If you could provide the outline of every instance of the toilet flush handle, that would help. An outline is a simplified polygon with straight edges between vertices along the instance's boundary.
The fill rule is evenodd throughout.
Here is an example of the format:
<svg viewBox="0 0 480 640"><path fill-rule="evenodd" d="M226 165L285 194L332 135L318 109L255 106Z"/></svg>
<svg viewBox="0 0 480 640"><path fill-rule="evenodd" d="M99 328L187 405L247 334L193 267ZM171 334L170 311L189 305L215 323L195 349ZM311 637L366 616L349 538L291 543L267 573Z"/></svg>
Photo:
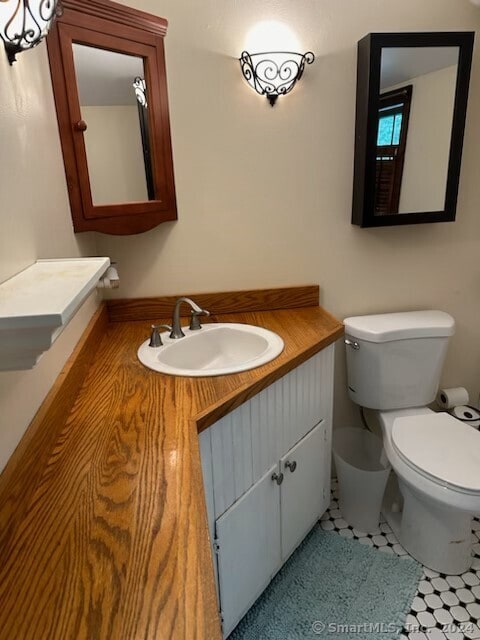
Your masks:
<svg viewBox="0 0 480 640"><path fill-rule="evenodd" d="M359 350L360 348L360 347L359 343L356 342L349 339L345 339L344 342L346 346L350 346L351 347L355 350Z"/></svg>

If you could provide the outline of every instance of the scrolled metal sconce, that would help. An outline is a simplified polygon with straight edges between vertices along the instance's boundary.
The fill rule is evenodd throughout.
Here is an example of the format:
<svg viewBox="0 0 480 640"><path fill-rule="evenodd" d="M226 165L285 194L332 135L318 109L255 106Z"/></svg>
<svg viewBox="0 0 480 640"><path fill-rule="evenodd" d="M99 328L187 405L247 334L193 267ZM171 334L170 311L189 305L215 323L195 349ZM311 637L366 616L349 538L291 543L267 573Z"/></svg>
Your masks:
<svg viewBox="0 0 480 640"><path fill-rule="evenodd" d="M260 95L265 95L273 108L279 96L288 94L302 76L306 64L312 64L315 59L314 54L310 51L303 54L288 52L272 52L251 54L244 50L239 58L242 74L252 88L256 90Z"/></svg>
<svg viewBox="0 0 480 640"><path fill-rule="evenodd" d="M145 79L138 76L134 79L133 86L135 94L137 100L140 105L146 108L148 107L147 98L146 83Z"/></svg>
<svg viewBox="0 0 480 640"><path fill-rule="evenodd" d="M36 46L47 34L53 21L62 13L61 0L0 0L0 35L3 40L10 66L16 59L16 54Z"/></svg>

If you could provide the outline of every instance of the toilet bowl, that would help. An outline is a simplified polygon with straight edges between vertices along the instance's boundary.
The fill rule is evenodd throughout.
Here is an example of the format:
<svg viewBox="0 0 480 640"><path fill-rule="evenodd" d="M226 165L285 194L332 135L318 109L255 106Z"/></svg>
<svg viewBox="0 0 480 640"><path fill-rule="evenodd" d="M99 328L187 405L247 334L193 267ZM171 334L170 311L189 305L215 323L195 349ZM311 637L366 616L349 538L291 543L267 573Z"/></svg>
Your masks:
<svg viewBox="0 0 480 640"><path fill-rule="evenodd" d="M347 318L344 322L349 396L357 404L375 414L381 427L385 453L394 471L385 493L382 511L403 547L422 564L438 572L453 575L466 572L472 563L471 516L480 513L480 432L445 413L435 413L426 406L435 399L449 338L454 332L454 319L442 311L404 312Z"/></svg>
<svg viewBox="0 0 480 640"><path fill-rule="evenodd" d="M385 452L395 472L400 494L392 488L385 495L382 510L387 521L403 546L411 555L427 567L446 574L453 575L464 573L471 566L471 523L473 515L480 513L480 433L445 413L435 413L427 408L379 412L378 417L382 431Z"/></svg>

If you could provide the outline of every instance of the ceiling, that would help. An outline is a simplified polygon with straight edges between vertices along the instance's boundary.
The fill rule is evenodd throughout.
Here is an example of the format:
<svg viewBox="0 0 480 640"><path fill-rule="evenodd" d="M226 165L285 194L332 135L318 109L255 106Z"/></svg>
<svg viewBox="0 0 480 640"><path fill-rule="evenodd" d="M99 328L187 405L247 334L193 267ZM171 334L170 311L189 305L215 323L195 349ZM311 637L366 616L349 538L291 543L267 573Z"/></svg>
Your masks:
<svg viewBox="0 0 480 640"><path fill-rule="evenodd" d="M382 49L381 68L381 80L380 87L382 90L410 80L416 77L458 64L459 47L405 47L401 48L385 47Z"/></svg>

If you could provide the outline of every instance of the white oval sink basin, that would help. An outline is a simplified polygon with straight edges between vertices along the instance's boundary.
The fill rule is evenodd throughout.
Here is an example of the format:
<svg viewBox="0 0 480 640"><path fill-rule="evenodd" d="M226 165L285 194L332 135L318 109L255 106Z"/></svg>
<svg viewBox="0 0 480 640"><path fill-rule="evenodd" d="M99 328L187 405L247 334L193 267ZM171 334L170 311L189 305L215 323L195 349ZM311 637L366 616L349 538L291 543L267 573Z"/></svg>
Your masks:
<svg viewBox="0 0 480 640"><path fill-rule="evenodd" d="M271 361L283 351L284 342L278 335L271 331L252 325L233 323L214 323L204 325L202 329L194 331L184 328L185 338L170 339L168 331L160 334L164 345L160 347L149 347L149 339L141 345L138 351L138 358L146 367L162 373L179 376L219 376L249 370Z"/></svg>

